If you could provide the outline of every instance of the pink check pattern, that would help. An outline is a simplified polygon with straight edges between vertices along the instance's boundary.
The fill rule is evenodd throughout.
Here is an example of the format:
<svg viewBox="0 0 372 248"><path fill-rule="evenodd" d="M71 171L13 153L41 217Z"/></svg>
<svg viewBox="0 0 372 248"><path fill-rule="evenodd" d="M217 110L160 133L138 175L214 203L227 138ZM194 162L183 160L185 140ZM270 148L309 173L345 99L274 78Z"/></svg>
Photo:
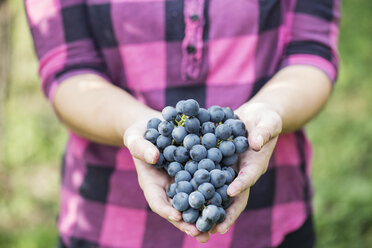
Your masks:
<svg viewBox="0 0 372 248"><path fill-rule="evenodd" d="M232 1L210 0L25 0L26 11L40 65L40 76L44 93L51 101L57 86L67 78L81 73L93 73L103 76L110 82L129 92L138 99L155 109L160 110L166 105L173 105L180 99L195 98L204 108L215 104L236 108L251 98L281 68L292 65L303 64L319 68L334 82L336 78L338 65L337 46L339 14L339 0L236 0ZM58 227L61 238L68 247L237 247L277 247L286 235L298 229L311 214L311 201L312 193L310 179L311 147L302 130L280 136L267 172L251 190L250 198L246 209L226 235L213 235L209 243L201 245L194 239L185 235L150 210L137 181L136 173L131 156L126 148L112 147L91 142L70 132L69 139L63 161L59 220Z"/></svg>

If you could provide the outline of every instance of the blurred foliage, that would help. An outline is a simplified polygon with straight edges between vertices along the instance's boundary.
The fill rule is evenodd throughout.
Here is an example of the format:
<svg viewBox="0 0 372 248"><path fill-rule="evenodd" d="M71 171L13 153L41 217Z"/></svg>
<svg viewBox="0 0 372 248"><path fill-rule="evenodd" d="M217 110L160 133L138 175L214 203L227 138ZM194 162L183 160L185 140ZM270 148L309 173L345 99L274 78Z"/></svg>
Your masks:
<svg viewBox="0 0 372 248"><path fill-rule="evenodd" d="M324 111L308 125L307 130L310 138L314 145L313 176L314 189L315 193L314 204L318 247L336 248L351 247L359 248L372 247L372 184L370 180L372 176L372 114L372 73L371 69L372 63L372 38L371 34L372 23L369 19L372 13L372 1L364 0L342 1L342 16L339 48L341 56L340 74L331 99Z"/></svg>
<svg viewBox="0 0 372 248"><path fill-rule="evenodd" d="M41 92L37 73L38 69L30 34L24 13L23 1L8 1L13 22L11 30L11 52L9 90L4 109L3 129L0 134L0 189L0 247L12 247L32 248L55 247L57 238L56 225L56 219L58 211L58 202L60 159L66 139L66 133L55 117L49 104Z"/></svg>
<svg viewBox="0 0 372 248"><path fill-rule="evenodd" d="M336 248L354 248L372 247L372 184L370 180L372 176L372 105L370 101L372 97L372 75L371 71L372 59L372 38L371 34L372 24L369 19L372 13L372 0L343 1L340 43L341 63L341 72L330 101L322 113L307 126L309 136L314 145L313 177L315 194L314 203L315 219L318 247ZM2 150L0 160L0 247L32 248L55 247L57 236L55 224L58 211L58 191L60 158L66 138L66 131L62 128L40 90L37 74L37 65L21 1L9 1L14 20L11 37L12 47L9 95L5 103L4 129L0 139Z"/></svg>

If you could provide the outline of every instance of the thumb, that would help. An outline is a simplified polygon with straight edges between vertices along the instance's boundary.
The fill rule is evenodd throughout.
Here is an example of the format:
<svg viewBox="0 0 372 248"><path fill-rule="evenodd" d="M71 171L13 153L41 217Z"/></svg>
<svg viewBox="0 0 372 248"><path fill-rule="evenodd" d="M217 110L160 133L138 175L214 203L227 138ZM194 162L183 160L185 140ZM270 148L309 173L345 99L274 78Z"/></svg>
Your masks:
<svg viewBox="0 0 372 248"><path fill-rule="evenodd" d="M252 125L247 125L248 133L248 141L250 146L253 150L258 151L268 142L273 138L277 137L281 133L282 129L282 120L280 115L273 111L268 112L270 113L263 112L259 118L259 121Z"/></svg>
<svg viewBox="0 0 372 248"><path fill-rule="evenodd" d="M159 158L160 154L158 150L152 143L143 138L144 132L142 129L135 126L133 126L128 128L124 135L124 144L129 150L133 157L134 157L147 163L151 164L155 164Z"/></svg>

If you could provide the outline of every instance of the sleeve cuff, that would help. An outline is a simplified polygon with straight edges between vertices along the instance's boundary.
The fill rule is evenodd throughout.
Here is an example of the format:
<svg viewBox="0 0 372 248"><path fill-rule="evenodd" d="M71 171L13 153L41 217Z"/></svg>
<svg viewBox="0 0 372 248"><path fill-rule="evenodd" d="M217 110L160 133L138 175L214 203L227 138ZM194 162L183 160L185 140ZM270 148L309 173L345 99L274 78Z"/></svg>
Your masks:
<svg viewBox="0 0 372 248"><path fill-rule="evenodd" d="M108 81L110 81L108 77L104 74L96 70L92 69L80 69L76 70L73 70L65 72L64 74L58 77L53 76L49 79L46 79L43 83L43 90L46 96L53 107L54 110L54 103L53 105L55 93L59 85L65 81L65 80L74 76L86 74L93 74L101 77L107 80Z"/></svg>
<svg viewBox="0 0 372 248"><path fill-rule="evenodd" d="M294 65L308 65L313 66L319 69L325 73L329 78L331 81L333 85L337 79L337 67L329 61L321 57L316 55L306 54L294 54L292 55L286 56L282 61L280 65L280 69L281 69L287 66Z"/></svg>

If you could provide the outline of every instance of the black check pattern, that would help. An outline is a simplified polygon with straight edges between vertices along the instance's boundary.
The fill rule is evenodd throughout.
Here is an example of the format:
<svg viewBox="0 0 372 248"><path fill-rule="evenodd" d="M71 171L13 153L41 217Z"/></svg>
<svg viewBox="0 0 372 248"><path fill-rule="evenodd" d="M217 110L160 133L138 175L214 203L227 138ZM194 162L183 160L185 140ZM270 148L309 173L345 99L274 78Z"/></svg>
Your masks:
<svg viewBox="0 0 372 248"><path fill-rule="evenodd" d="M280 26L282 21L281 12L282 14L281 7L281 1L279 0L260 0L259 3L260 12L259 23L259 33L262 33L266 31L274 29Z"/></svg>
<svg viewBox="0 0 372 248"><path fill-rule="evenodd" d="M67 43L68 43L84 39L91 38L91 34L89 30L87 21L88 19L87 12L86 8L84 4L78 4L80 5L75 5L63 8L62 10L62 14L64 29L65 38Z"/></svg>
<svg viewBox="0 0 372 248"><path fill-rule="evenodd" d="M303 13L315 16L321 18L325 20L330 21L334 18L333 11L333 0L297 0L297 2L295 10L297 13Z"/></svg>
<svg viewBox="0 0 372 248"><path fill-rule="evenodd" d="M105 166L93 165L89 164L86 166L87 170L84 180L80 188L79 194L86 199L98 202L105 203L107 202L111 174L113 173L114 169Z"/></svg>
<svg viewBox="0 0 372 248"><path fill-rule="evenodd" d="M117 41L115 37L111 17L111 4L107 3L108 4L92 5L88 5L88 12L90 16L95 18L90 18L90 23L93 32L94 38L100 48L108 48L117 47Z"/></svg>

